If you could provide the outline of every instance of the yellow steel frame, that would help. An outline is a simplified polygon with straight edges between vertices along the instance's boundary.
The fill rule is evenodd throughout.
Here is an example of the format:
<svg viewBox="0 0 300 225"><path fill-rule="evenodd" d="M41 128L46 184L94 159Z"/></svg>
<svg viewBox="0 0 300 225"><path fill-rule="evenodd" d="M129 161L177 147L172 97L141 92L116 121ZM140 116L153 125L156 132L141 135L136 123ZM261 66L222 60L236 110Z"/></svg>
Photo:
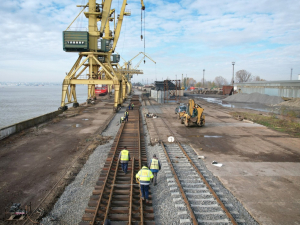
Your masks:
<svg viewBox="0 0 300 225"><path fill-rule="evenodd" d="M89 8L89 12L83 12L88 19L89 47L89 52L80 52L78 58L71 69L66 76L62 85L62 91L61 108L65 109L67 104L74 103L78 104L76 94L76 84L84 84L88 85L88 99L95 99L95 85L100 84L107 84L110 93L113 84L115 90L114 109L116 112L126 97L129 92L130 94L131 85L123 70L116 65L110 63L111 56L115 49L118 41L124 16L130 15L130 13L124 11L127 4L127 0L123 0L120 14L117 25L114 30L114 38L109 26L109 21L114 21L115 25L115 15L112 17L115 12L111 7L112 0L102 0L101 4L96 3L96 0L89 0L88 4L78 7L84 7L77 17L71 23L67 30L83 11L87 7ZM111 49L108 53L98 52L98 39L103 36L103 39L113 40L113 44ZM80 75L88 68L88 79L80 79ZM103 63L98 60L98 56L102 56L105 60ZM144 10L145 8L143 0L141 0L142 9ZM102 12L96 9L102 4ZM98 30L97 22L101 21L100 29Z"/></svg>

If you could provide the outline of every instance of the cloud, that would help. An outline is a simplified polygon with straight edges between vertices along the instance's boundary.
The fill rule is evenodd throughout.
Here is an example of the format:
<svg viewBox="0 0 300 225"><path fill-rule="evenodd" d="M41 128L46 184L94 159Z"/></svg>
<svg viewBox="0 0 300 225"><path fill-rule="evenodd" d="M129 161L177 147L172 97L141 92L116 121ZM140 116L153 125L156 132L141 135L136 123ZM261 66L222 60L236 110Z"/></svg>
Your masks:
<svg viewBox="0 0 300 225"><path fill-rule="evenodd" d="M287 2L280 1L258 0L249 1L241 0L234 1L222 0L211 1L195 0L168 1L164 0L151 1L145 0L146 10L146 16L143 20L143 28L145 23L145 52L158 63L155 64L146 58L146 64L143 63L138 67L144 71L144 75L134 76L134 81L158 79L180 77L183 73L197 80L202 79L202 70L206 69L206 80L212 80L217 76L222 76L230 81L232 74L232 61L236 61L235 70L246 69L254 75L267 80L289 79L290 68L293 68L294 77L300 73L299 59L300 33L300 15L297 11L300 7L300 2L295 0ZM32 0L13 0L3 2L0 11L2 18L0 25L1 56L0 67L1 81L47 81L62 82L66 72L71 68L79 54L64 52L62 48L62 32L82 9L75 6L87 4L87 0L81 0L76 2L69 0L62 1L54 0L50 1ZM139 0L128 0L127 10L131 10L131 17L125 17L116 50L124 59L129 60L139 52L144 51L144 41L140 39L141 31L141 8ZM83 15L73 24L72 29L87 29L87 19ZM113 1L112 6L118 13L123 1ZM135 66L139 61L141 57L133 61Z"/></svg>

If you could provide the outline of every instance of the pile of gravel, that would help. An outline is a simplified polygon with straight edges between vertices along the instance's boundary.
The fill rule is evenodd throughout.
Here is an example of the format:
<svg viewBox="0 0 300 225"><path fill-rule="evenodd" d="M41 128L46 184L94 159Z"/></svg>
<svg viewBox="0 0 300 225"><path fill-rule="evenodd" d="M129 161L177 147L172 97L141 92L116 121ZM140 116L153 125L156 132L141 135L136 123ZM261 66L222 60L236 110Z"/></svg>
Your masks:
<svg viewBox="0 0 300 225"><path fill-rule="evenodd" d="M81 220L88 203L89 198L92 194L94 187L107 158L107 157L120 126L119 122L120 118L124 113L126 108L124 106L115 116L111 121L106 130L101 134L104 136L111 136L112 140L108 143L103 145L99 145L95 150L90 156L88 160L84 166L78 174L73 182L66 187L65 190L54 206L51 212L47 216L42 219L41 224L46 225L57 225L55 224L63 225L78 224ZM128 104L124 104L125 106Z"/></svg>
<svg viewBox="0 0 300 225"><path fill-rule="evenodd" d="M230 102L234 102L253 103L258 103L268 105L273 105L278 104L284 101L281 97L275 96L270 96L265 94L255 93L247 94L243 93L239 93L230 96L224 99L223 100L223 101Z"/></svg>

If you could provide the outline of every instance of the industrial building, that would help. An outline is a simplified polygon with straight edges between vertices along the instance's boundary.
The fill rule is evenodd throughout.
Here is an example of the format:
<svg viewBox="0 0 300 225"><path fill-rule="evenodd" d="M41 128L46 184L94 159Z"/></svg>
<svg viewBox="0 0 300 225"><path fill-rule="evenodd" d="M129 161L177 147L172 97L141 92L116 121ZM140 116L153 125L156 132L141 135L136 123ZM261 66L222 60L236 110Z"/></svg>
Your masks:
<svg viewBox="0 0 300 225"><path fill-rule="evenodd" d="M243 83L239 83L235 84L235 90L240 93L245 93L249 94L254 93L266 94L272 96L277 96L291 98L300 98L300 80L283 80L279 81L259 81Z"/></svg>

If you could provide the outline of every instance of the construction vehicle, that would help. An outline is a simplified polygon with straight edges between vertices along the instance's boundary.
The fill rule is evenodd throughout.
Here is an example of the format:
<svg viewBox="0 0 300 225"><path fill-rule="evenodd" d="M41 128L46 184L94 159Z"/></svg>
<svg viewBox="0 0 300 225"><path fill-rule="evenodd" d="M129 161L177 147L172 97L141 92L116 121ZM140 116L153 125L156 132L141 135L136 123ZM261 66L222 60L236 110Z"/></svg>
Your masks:
<svg viewBox="0 0 300 225"><path fill-rule="evenodd" d="M189 103L188 104L186 113L181 117L181 124L186 124L184 125L188 127L191 126L199 126L201 127L205 125L205 116L203 113L204 110L200 105L196 104L194 100L193 99L189 99Z"/></svg>

